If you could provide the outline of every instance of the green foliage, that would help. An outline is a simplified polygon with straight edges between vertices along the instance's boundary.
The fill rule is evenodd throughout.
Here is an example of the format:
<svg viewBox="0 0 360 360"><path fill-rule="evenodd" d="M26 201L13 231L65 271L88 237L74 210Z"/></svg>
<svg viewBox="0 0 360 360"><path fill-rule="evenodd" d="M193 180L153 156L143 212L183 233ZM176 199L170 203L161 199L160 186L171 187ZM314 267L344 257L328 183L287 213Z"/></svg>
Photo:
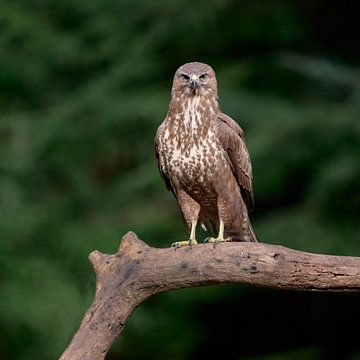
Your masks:
<svg viewBox="0 0 360 360"><path fill-rule="evenodd" d="M278 1L201 1L195 4L191 1L136 1L2 0L0 15L0 237L0 348L3 359L52 359L59 356L77 327L92 298L94 281L87 255L93 249L114 253L122 233L132 229L152 246L165 246L186 236L175 200L165 190L157 171L153 151L153 137L167 110L172 76L177 66L187 61L198 60L210 63L217 70L221 107L244 127L253 163L256 206L253 225L262 241L323 253L359 255L359 189L360 176L359 141L360 89L358 56L348 47L323 48L309 26L318 13L299 2ZM210 329L197 316L199 307L205 306L213 313L225 303L247 296L255 300L259 293L244 289L218 287L161 294L140 307L131 319L121 340L115 345L109 358L189 359L209 346ZM263 355L262 349L238 349L237 355L223 352L225 357L235 359L242 354L267 359L321 358L325 345L316 343L282 344ZM218 337L226 340L226 329L220 329ZM323 2L315 0L320 10Z"/></svg>

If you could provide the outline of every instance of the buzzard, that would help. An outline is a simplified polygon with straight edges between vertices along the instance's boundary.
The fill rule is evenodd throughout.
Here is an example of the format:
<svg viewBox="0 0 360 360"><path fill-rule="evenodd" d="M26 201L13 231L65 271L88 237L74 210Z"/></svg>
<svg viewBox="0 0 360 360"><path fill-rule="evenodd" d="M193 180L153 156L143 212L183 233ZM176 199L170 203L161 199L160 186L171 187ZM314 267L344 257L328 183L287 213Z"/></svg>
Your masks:
<svg viewBox="0 0 360 360"><path fill-rule="evenodd" d="M196 228L199 221L218 233L217 238L211 237L204 240L215 243L227 241L258 241L250 223L248 213L253 209L254 203L252 179L252 167L248 151L245 144L243 130L233 119L221 112L218 101L216 76L214 70L207 64L195 62L185 64L178 68L174 76L171 94L171 100L166 118L158 128L155 138L155 149L160 173L168 189L172 191L177 200L190 234L189 240L173 243L174 247L196 244Z"/></svg>

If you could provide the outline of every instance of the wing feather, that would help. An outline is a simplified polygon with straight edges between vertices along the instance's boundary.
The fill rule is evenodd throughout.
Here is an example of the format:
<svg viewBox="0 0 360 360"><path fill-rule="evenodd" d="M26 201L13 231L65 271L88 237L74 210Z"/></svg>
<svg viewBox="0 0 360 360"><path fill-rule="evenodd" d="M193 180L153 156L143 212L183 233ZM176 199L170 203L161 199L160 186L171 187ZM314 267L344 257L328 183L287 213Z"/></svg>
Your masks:
<svg viewBox="0 0 360 360"><path fill-rule="evenodd" d="M240 187L243 198L248 209L248 211L252 211L254 207L254 200L252 178L252 167L250 157L245 142L243 129L230 117L223 113L219 113L218 116L217 130L218 136L223 148L229 159L233 172Z"/></svg>
<svg viewBox="0 0 360 360"><path fill-rule="evenodd" d="M155 152L158 168L161 176L165 184L167 189L173 193L176 198L176 195L170 179L167 175L161 163L160 159L159 138L164 130L164 121L159 127L156 133L154 141Z"/></svg>

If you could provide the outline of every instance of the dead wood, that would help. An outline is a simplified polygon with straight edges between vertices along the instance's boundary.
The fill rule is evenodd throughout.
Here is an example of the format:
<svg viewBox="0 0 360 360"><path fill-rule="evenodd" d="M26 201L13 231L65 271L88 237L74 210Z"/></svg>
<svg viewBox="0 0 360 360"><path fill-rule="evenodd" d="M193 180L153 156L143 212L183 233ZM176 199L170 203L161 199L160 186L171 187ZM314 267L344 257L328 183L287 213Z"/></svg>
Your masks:
<svg viewBox="0 0 360 360"><path fill-rule="evenodd" d="M281 289L348 292L360 290L360 257L320 255L293 250L285 247L259 243L223 243L214 248L212 244L202 244L181 248L176 251L172 248L160 249L149 247L132 232L128 232L123 238L117 253L113 255L103 254L94 250L89 256L96 275L96 291L93 303L85 315L80 327L62 356L60 360L99 360L104 358L114 340L122 331L130 315L136 307L153 294L177 289L218 284L249 284L257 286Z"/></svg>

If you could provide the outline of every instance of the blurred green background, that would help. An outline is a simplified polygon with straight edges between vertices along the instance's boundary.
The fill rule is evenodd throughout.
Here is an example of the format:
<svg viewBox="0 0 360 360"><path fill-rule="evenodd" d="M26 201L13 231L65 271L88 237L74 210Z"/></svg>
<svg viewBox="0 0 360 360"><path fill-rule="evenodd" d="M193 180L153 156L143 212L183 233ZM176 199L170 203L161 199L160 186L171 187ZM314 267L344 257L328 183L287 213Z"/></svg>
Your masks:
<svg viewBox="0 0 360 360"><path fill-rule="evenodd" d="M94 276L87 257L91 250L114 253L124 232L132 229L151 246L164 247L187 236L174 198L165 189L157 170L153 149L153 137L167 110L173 73L185 61L202 61L211 64L217 72L222 110L242 124L253 163L256 210L252 218L255 229L261 241L319 253L360 256L359 201L360 165L360 49L358 41L360 26L354 1L219 0L215 1L161 0L146 1L132 0L0 0L0 359L57 359L70 341L94 295ZM360 317L360 295L301 293L237 286L223 286L179 291L156 296L138 308L130 319L122 336L114 345L107 359L360 359L358 328Z"/></svg>

